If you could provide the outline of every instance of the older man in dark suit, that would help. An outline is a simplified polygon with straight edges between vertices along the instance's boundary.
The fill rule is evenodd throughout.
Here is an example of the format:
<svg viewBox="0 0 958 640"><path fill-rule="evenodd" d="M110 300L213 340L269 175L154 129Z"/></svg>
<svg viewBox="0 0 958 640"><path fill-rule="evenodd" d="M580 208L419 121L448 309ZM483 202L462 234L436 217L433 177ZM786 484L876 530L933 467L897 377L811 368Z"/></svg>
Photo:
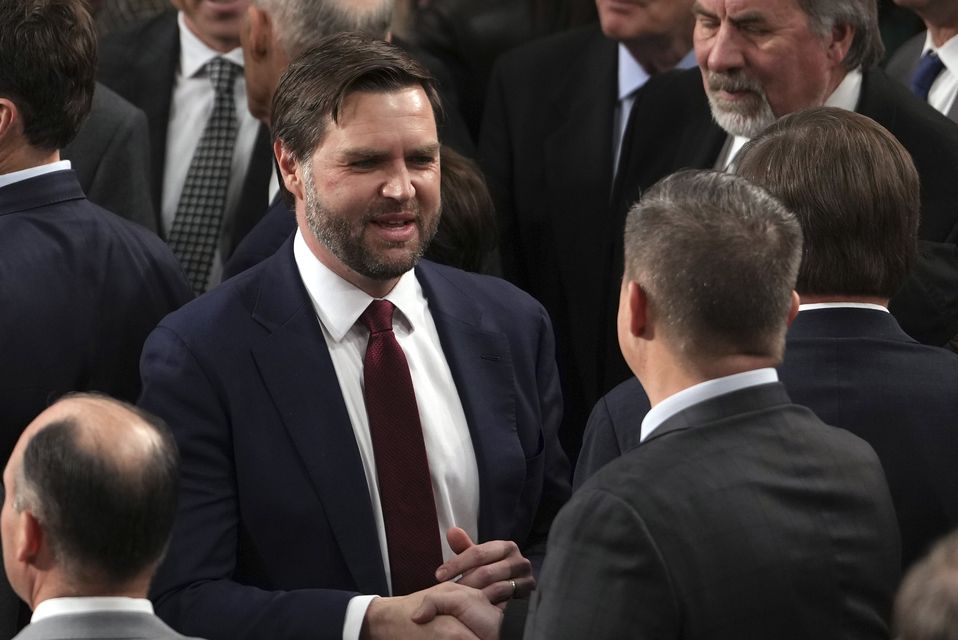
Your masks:
<svg viewBox="0 0 958 640"><path fill-rule="evenodd" d="M98 76L102 82L144 111L149 122L153 204L157 214L156 227L182 260L195 290L201 291L219 281L223 262L266 211L272 165L268 130L250 114L246 104L239 35L247 0L225 4L199 0L175 0L180 12L167 11L149 20L110 34L101 43ZM201 211L192 204L197 197L210 204Z"/></svg>
<svg viewBox="0 0 958 640"><path fill-rule="evenodd" d="M4 568L11 583L33 610L32 623L14 638L20 640L100 639L189 640L168 627L154 615L146 595L152 574L164 551L175 512L178 472L176 447L168 428L153 416L105 396L78 394L61 400L41 413L25 430L3 472L4 499L1 520Z"/></svg>
<svg viewBox="0 0 958 640"><path fill-rule="evenodd" d="M648 127L637 129L621 166L625 176L616 198L623 213L647 186L680 167L729 167L744 143L782 115L822 104L856 111L884 125L911 153L922 181L922 210L919 230L920 256L913 273L891 301L891 310L908 334L926 344L943 345L958 332L958 213L958 181L954 180L958 159L958 127L873 66L882 54L874 0L835 2L831 0L748 0L734 4L725 0L700 0L696 5L695 47L701 73L689 72L648 84L632 112ZM614 309L614 300L607 300L608 314Z"/></svg>
<svg viewBox="0 0 958 640"><path fill-rule="evenodd" d="M887 621L899 572L898 539L893 508L878 459L866 443L849 432L823 424L810 410L792 403L773 368L781 359L787 322L797 314L798 296L793 292L801 251L801 233L796 219L768 193L738 176L714 172L681 172L654 186L630 212L625 232L626 269L620 291L619 336L623 354L648 393L652 408L633 432L638 445L585 482L555 519L538 588L533 594L523 636L527 639L582 638L728 639L749 638L805 639L888 638ZM475 594L462 588L428 594L417 620L436 608L459 615L485 638L496 610L462 602ZM503 638L522 611L511 604L506 609ZM478 625L480 611L493 612Z"/></svg>
<svg viewBox="0 0 958 640"><path fill-rule="evenodd" d="M183 457L181 503L167 561L157 574L153 592L160 615L181 631L216 638L270 638L416 637L438 631L416 627L409 617L428 586L460 576L494 603L529 592L552 518L568 495L567 465L556 438L561 409L550 322L542 306L507 283L418 260L438 224L440 163L435 116L439 101L428 72L395 47L355 33L330 36L288 68L277 89L272 114L277 159L285 185L296 199L298 230L275 255L166 318L147 341L141 368L145 381L141 405L165 417L173 427Z"/></svg>

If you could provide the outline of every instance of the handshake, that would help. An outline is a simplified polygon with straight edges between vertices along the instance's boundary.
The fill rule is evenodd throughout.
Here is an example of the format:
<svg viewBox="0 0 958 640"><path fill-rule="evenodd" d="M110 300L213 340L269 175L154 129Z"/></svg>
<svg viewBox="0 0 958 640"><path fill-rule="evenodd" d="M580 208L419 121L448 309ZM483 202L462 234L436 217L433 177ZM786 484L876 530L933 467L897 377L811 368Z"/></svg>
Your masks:
<svg viewBox="0 0 958 640"><path fill-rule="evenodd" d="M458 640L497 640L505 606L509 599L527 595L536 587L531 564L521 553L515 543L510 541L492 541L475 545L463 529L451 528L447 533L447 540L457 555L436 569L436 578L441 584L407 595L373 600L367 609L361 636L363 640L394 638L446 638Z"/></svg>

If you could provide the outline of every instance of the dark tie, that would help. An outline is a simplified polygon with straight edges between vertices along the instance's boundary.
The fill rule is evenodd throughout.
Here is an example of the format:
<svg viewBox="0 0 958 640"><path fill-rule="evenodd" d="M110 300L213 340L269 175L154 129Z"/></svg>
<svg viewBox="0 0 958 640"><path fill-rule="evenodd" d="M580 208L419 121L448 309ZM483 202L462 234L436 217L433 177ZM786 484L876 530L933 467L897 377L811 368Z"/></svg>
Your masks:
<svg viewBox="0 0 958 640"><path fill-rule="evenodd" d="M920 60L912 76L910 86L913 93L926 102L932 85L937 77L943 69L944 65L936 53L932 51L928 51Z"/></svg>
<svg viewBox="0 0 958 640"><path fill-rule="evenodd" d="M373 300L359 319L370 331L364 362L365 400L374 452L390 565L393 595L405 595L436 584L434 572L443 561L438 522L428 463L413 385L405 356L394 334L392 324L394 306L386 300Z"/></svg>
<svg viewBox="0 0 958 640"><path fill-rule="evenodd" d="M233 90L239 67L221 57L216 57L205 66L215 93L213 108L191 162L180 198L169 236L169 244L180 262L195 292L202 293L206 288L220 233L238 127Z"/></svg>

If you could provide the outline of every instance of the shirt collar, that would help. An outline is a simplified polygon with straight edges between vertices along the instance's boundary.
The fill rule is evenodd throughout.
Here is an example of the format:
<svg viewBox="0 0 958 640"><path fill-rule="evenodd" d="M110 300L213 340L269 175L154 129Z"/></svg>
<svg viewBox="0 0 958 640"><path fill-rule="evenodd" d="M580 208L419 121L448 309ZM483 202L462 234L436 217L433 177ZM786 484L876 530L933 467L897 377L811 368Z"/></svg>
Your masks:
<svg viewBox="0 0 958 640"><path fill-rule="evenodd" d="M216 57L222 57L243 68L243 58L242 49L238 47L227 53L223 53L210 48L193 33L185 23L184 15L181 10L178 15L178 20L180 43L180 68L183 78L189 78L195 76L209 61Z"/></svg>
<svg viewBox="0 0 958 640"><path fill-rule="evenodd" d="M930 51L935 51L948 70L958 70L958 36L954 36L947 41L940 47L935 47L932 42L930 33L926 33L925 43L922 52L923 55Z"/></svg>
<svg viewBox="0 0 958 640"><path fill-rule="evenodd" d="M334 341L339 343L355 324L374 298L336 274L315 257L307 245L301 231L297 230L294 238L293 249L295 262L318 317ZM396 318L408 333L424 322L427 306L424 294L412 269L401 276L395 287L383 298L393 303L398 311Z"/></svg>
<svg viewBox="0 0 958 640"><path fill-rule="evenodd" d="M821 303L801 304L799 308L799 312L826 309L850 308L875 310L889 313L888 308L881 305L869 303L841 302L831 302L829 303Z"/></svg>
<svg viewBox="0 0 958 640"><path fill-rule="evenodd" d="M105 611L135 612L153 614L154 610L150 601L144 598L116 597L63 597L47 599L38 604L31 618L31 622L34 623L46 618L61 615Z"/></svg>
<svg viewBox="0 0 958 640"><path fill-rule="evenodd" d="M71 162L68 160L62 160L55 162L41 165L5 174L0 175L0 188L35 177L49 173L71 169Z"/></svg>
<svg viewBox="0 0 958 640"><path fill-rule="evenodd" d="M753 386L777 382L778 376L775 368L762 368L713 379L691 386L668 397L657 404L647 413L641 424L641 442L645 441L660 425L673 416L694 405L715 397Z"/></svg>
<svg viewBox="0 0 958 640"><path fill-rule="evenodd" d="M632 55L621 42L618 46L618 99L621 100L630 96L647 82L650 76L638 61ZM696 65L696 61L694 51L689 51L675 67L677 69L689 69Z"/></svg>

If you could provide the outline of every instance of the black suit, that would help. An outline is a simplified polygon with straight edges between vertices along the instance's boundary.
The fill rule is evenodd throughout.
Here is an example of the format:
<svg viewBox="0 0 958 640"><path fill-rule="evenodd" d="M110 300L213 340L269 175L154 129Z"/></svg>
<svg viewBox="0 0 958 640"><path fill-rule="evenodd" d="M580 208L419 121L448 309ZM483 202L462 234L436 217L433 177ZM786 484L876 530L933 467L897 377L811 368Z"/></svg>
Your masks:
<svg viewBox="0 0 958 640"><path fill-rule="evenodd" d="M920 260L912 276L892 300L891 310L909 335L926 344L943 345L958 332L958 163L958 127L878 69L864 71L860 98L856 111L871 118L888 129L911 154L921 179ZM631 116L643 125L634 128L632 138L624 143L620 174L628 177L618 186L615 198L619 218L613 227L618 233L629 205L636 200L641 192L663 177L681 168L713 168L727 136L712 120L699 71L691 70L657 77L647 84L637 99ZM610 319L606 347L615 348L614 324ZM606 314L613 314L618 297L605 299ZM590 271L592 282L599 283L604 276L589 265L583 265ZM621 255L614 266L621 267Z"/></svg>
<svg viewBox="0 0 958 640"><path fill-rule="evenodd" d="M603 341L610 319L597 312L611 295L617 297L619 273L612 266L612 243L622 235L609 210L613 168L612 132L617 96L617 45L594 26L548 37L503 55L492 71L480 140L480 157L495 201L501 227L500 248L505 276L541 301L554 320L565 404L563 444L574 459L589 408L601 395L629 374L618 351L607 359Z"/></svg>
<svg viewBox="0 0 958 640"><path fill-rule="evenodd" d="M810 407L824 422L845 428L870 443L882 463L892 495L901 532L903 567L907 567L926 551L929 544L958 525L958 467L953 463L958 447L958 356L943 349L919 344L905 334L891 315L880 311L853 309L803 310L789 329L785 359L778 372L795 403ZM649 409L649 401L635 377L616 388L596 405L588 426L575 478L578 487L607 463L638 446L641 421Z"/></svg>
<svg viewBox="0 0 958 640"><path fill-rule="evenodd" d="M906 86L910 85L911 78L921 57L926 39L926 31L922 31L909 39L896 50L885 67L888 74L901 82ZM958 122L958 100L954 100L946 116L953 121ZM958 72L958 68L952 72Z"/></svg>
<svg viewBox="0 0 958 640"><path fill-rule="evenodd" d="M879 462L870 447L851 433L822 424L808 409L792 404L780 383L751 387L703 401L667 419L643 444L605 468L581 487L555 519L537 591L533 593L525 639L602 638L709 639L773 638L780 640L888 638L887 620L899 573L898 539L894 512Z"/></svg>
<svg viewBox="0 0 958 640"><path fill-rule="evenodd" d="M167 136L173 90L180 54L179 33L175 11L167 11L149 20L122 31L112 33L101 41L99 59L98 79L145 112L149 123L151 156L153 205L159 217L161 210L161 197L166 159ZM240 241L266 211L268 183L272 166L272 153L268 129L261 125L255 144L240 200L232 220L225 221L221 243L223 259L227 259ZM158 217L155 228L162 230L162 222Z"/></svg>

